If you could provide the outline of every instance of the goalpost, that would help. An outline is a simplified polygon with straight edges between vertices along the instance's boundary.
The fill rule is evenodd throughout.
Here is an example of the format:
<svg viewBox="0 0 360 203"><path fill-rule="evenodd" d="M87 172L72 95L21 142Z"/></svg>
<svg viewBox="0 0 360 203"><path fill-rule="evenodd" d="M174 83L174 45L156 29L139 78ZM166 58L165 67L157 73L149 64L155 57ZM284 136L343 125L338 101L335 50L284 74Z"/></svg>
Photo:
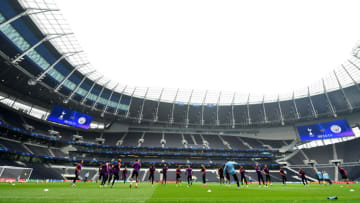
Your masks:
<svg viewBox="0 0 360 203"><path fill-rule="evenodd" d="M29 179L32 173L33 169L31 168L18 167L8 166L0 166L0 182L10 182L14 181L23 182L27 182Z"/></svg>

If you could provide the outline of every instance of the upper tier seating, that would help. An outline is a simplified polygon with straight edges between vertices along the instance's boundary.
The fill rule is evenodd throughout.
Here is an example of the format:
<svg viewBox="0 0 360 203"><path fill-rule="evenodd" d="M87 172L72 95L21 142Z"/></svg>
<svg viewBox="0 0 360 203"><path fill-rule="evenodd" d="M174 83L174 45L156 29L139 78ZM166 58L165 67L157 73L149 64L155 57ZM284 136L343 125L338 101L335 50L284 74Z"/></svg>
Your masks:
<svg viewBox="0 0 360 203"><path fill-rule="evenodd" d="M160 147L162 146L160 142L162 138L162 134L158 133L146 133L144 137L144 143L140 146L147 147Z"/></svg>

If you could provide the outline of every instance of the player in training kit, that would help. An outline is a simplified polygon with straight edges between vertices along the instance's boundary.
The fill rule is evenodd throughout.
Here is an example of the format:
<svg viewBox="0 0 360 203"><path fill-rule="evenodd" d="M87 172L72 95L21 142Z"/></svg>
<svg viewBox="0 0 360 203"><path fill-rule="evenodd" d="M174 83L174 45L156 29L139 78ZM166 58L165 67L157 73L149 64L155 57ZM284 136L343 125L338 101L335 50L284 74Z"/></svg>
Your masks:
<svg viewBox="0 0 360 203"><path fill-rule="evenodd" d="M153 187L154 181L154 176L156 169L152 164L149 168L149 181L150 179Z"/></svg>
<svg viewBox="0 0 360 203"><path fill-rule="evenodd" d="M220 184L224 184L224 170L222 166L218 169L218 173Z"/></svg>
<svg viewBox="0 0 360 203"><path fill-rule="evenodd" d="M287 180L285 171L283 167L280 167L280 171L279 171L282 178L283 186L287 185L286 184L286 182Z"/></svg>
<svg viewBox="0 0 360 203"><path fill-rule="evenodd" d="M179 186L177 185L181 183L181 169L179 165L177 169L176 167L176 186Z"/></svg>
<svg viewBox="0 0 360 203"><path fill-rule="evenodd" d="M138 185L138 178L141 166L141 164L136 158L136 160L132 167L133 167L133 169L132 174L130 179L131 183L130 181L130 187L129 185L130 189L132 186L133 180L135 176L135 186L137 189Z"/></svg>
<svg viewBox="0 0 360 203"><path fill-rule="evenodd" d="M84 176L84 180L82 181L87 182L88 181L89 173L90 172L86 172Z"/></svg>
<svg viewBox="0 0 360 203"><path fill-rule="evenodd" d="M122 178L124 182L124 185L126 183L127 175L128 171L126 165L124 169L122 172Z"/></svg>
<svg viewBox="0 0 360 203"><path fill-rule="evenodd" d="M102 186L100 187L104 186L108 178L109 172L109 163L104 163L106 164L102 164L101 169L101 171L102 177L100 186Z"/></svg>
<svg viewBox="0 0 360 203"><path fill-rule="evenodd" d="M301 179L303 184L305 185L303 186L308 185L308 184L306 177L306 173L305 172L301 167L298 172L299 175Z"/></svg>
<svg viewBox="0 0 360 203"><path fill-rule="evenodd" d="M229 185L230 183L230 174L228 168L226 171L224 168L225 173L226 181ZM225 169L225 166L224 167Z"/></svg>
<svg viewBox="0 0 360 203"><path fill-rule="evenodd" d="M331 181L329 176L327 172L325 171L323 171L323 180L324 182L328 182L330 186L331 184L332 186L332 181Z"/></svg>
<svg viewBox="0 0 360 203"><path fill-rule="evenodd" d="M76 165L75 170L75 177L72 184L73 187L76 186L75 184L79 176L79 174L82 168L83 160L82 160Z"/></svg>
<svg viewBox="0 0 360 203"><path fill-rule="evenodd" d="M187 176L188 186L189 188L192 184L192 169L189 164L188 167L186 170Z"/></svg>
<svg viewBox="0 0 360 203"><path fill-rule="evenodd" d="M257 163L255 169L255 170L258 177L259 186L261 186L261 180L264 186L265 185L263 177L261 172L261 168Z"/></svg>
<svg viewBox="0 0 360 203"><path fill-rule="evenodd" d="M163 166L161 173L162 171L163 176L162 180L162 184L165 184L166 186L167 178L167 174L168 168L166 164L165 163L164 168Z"/></svg>
<svg viewBox="0 0 360 203"><path fill-rule="evenodd" d="M230 175L232 175L237 184L237 187L240 188L240 186L238 178L235 171L235 167L234 166L239 164L237 163L232 161L228 161L225 165L225 166L224 170L227 171L228 171L229 175L229 183L230 181Z"/></svg>
<svg viewBox="0 0 360 203"><path fill-rule="evenodd" d="M342 177L343 182L347 182L345 183L349 184L349 179L348 178L347 171L339 165L338 166L338 170L339 172Z"/></svg>
<svg viewBox="0 0 360 203"><path fill-rule="evenodd" d="M244 181L247 186L248 188L248 185L245 174L246 172L244 168L242 167L244 166L240 166L239 172L240 174L240 181L243 186Z"/></svg>
<svg viewBox="0 0 360 203"><path fill-rule="evenodd" d="M204 165L201 165L202 178L203 186L204 187L206 187L206 169Z"/></svg>
<svg viewBox="0 0 360 203"><path fill-rule="evenodd" d="M102 173L102 169L103 163L100 163L100 165L98 171L99 174L98 181L102 182L103 174ZM97 184L97 181L96 182Z"/></svg>
<svg viewBox="0 0 360 203"><path fill-rule="evenodd" d="M110 183L113 177L113 169L114 165L110 165L109 163L108 176L108 185L110 185Z"/></svg>
<svg viewBox="0 0 360 203"><path fill-rule="evenodd" d="M267 188L268 184L271 186L272 186L271 177L270 178L270 173L269 169L267 165L265 165L263 169L263 171L265 175L265 180L266 186Z"/></svg>
<svg viewBox="0 0 360 203"><path fill-rule="evenodd" d="M121 160L119 159L112 169L113 171L112 170L113 174L113 180L112 184L111 188L112 187L114 186L114 182L117 180L120 180L120 173L119 175L121 166Z"/></svg>
<svg viewBox="0 0 360 203"><path fill-rule="evenodd" d="M321 184L322 184L323 180L323 175L321 171L318 171L317 174L318 183Z"/></svg>
<svg viewBox="0 0 360 203"><path fill-rule="evenodd" d="M107 164L103 164L102 167L101 172L103 176L102 178L101 187L103 187L105 185L108 178L109 170L109 163L105 163Z"/></svg>

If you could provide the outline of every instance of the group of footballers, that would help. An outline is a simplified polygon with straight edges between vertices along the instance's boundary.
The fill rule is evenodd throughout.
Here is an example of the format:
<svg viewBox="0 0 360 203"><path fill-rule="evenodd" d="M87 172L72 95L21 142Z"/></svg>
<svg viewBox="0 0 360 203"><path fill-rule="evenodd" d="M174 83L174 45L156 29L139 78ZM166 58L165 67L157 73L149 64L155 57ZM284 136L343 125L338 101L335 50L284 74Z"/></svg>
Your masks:
<svg viewBox="0 0 360 203"><path fill-rule="evenodd" d="M233 161L228 161L225 165L217 169L220 184L224 184L226 177L226 181L229 185L232 177L236 183L238 188L240 188L240 184L248 186L248 182L245 174L246 172L245 168L239 164ZM101 183L100 188L110 184L112 179L111 187L114 186L115 181L123 180L125 184L127 177L128 171L126 166L121 173L121 160L118 160L116 164L110 165L109 163L101 164L99 168L99 177L98 179ZM264 187L272 186L272 184L269 167L265 164L263 168L258 164L255 165L255 170L260 188L262 183ZM132 173L130 177L130 189L135 182L135 188L138 188L138 178L141 166L140 160L136 160L132 165ZM193 171L190 165L187 165L185 172L187 179L188 187L192 186L193 177L192 179ZM325 182L332 183L327 172L321 172L317 172L319 183ZM163 167L160 171L162 175L161 183L166 186L168 174L168 167L165 163ZM149 180L154 187L156 169L154 165L150 165L149 169ZM304 185L304 186L308 185L308 179L304 170L301 167L298 172L299 177ZM182 166L180 165L175 169L176 179L176 186L182 182L181 173L182 175ZM83 161L80 161L75 168L75 178L71 186L75 186L76 181L78 178L82 167ZM349 184L349 180L345 169L338 165L338 169L343 181ZM279 172L282 179L283 186L286 186L287 176L285 169L281 166ZM201 170L203 187L206 187L206 169L204 165L201 165ZM240 182L239 180L234 167L240 165L239 171L240 177ZM263 176L263 175L265 175L265 181Z"/></svg>
<svg viewBox="0 0 360 203"><path fill-rule="evenodd" d="M127 177L128 171L126 167L122 170L122 174L120 177L121 160L118 160L116 165L110 165L109 163L101 164L99 168L99 180L101 180L101 187L105 187L107 182L109 186L112 179L112 183L111 187L113 187L116 180L122 179L125 184ZM138 178L141 166L140 160L136 160L132 165L133 169L130 178L130 183L129 187L131 188L135 182L135 188L137 188L139 182ZM150 165L149 170L149 181L154 185L156 169L154 165ZM162 173L162 184L166 184L167 182L168 166L165 164L159 173ZM186 170L187 177L188 182L188 186L192 186L192 169L189 164ZM176 184L181 183L181 165L176 170ZM206 169L203 164L201 167L203 182L206 187ZM75 173L76 175L73 185L74 185L80 171L78 170L81 166L82 162L80 162L76 167Z"/></svg>
<svg viewBox="0 0 360 203"><path fill-rule="evenodd" d="M332 185L332 181L330 179L329 174L325 171L318 171L317 174L318 183L320 184L324 184L326 183L330 185Z"/></svg>
<svg viewBox="0 0 360 203"><path fill-rule="evenodd" d="M245 175L246 171L244 167L237 163L233 161L229 161L223 166L225 167L220 167L218 170L218 175L220 180L220 184L224 184L225 177L228 184L231 180L231 176L232 176L237 185L238 188L240 188L240 182L243 186L245 183L248 188L248 182ZM270 170L268 166L266 164L262 170L258 163L256 164L255 168L260 188L261 186L261 182L264 186L265 187L272 186L272 184L270 174ZM283 183L285 186L286 182L286 174L283 168L281 166L280 171L281 176L282 175L283 179ZM236 165L240 165L239 173L240 175L240 181L239 181L235 168ZM265 180L264 182L263 173L265 176Z"/></svg>
<svg viewBox="0 0 360 203"><path fill-rule="evenodd" d="M120 175L121 161L120 158L115 165L111 165L108 163L100 164L99 171L99 175L98 180L101 181L100 188L110 184L112 179L111 187L115 186L114 185L115 181L119 180L123 180L125 184L127 178L128 170L125 166ZM141 166L140 160L136 160L132 165L133 170L130 178L130 183L129 187L131 188L135 182L135 188L137 188L139 182L138 178ZM75 184L79 177L80 172L82 168L83 161L80 161L75 168L75 177L72 183L72 186L76 186ZM188 187L192 185L193 178L192 177L193 170L189 164L185 171L187 175ZM154 185L156 169L154 165L150 165L149 170L149 181ZM166 184L167 182L168 166L165 164L163 168L161 169L160 173L162 173L162 184ZM177 185L181 183L181 176L182 170L180 164L176 170L176 183ZM206 169L204 165L201 165L202 179L204 186L206 186Z"/></svg>
<svg viewBox="0 0 360 203"><path fill-rule="evenodd" d="M320 184L324 184L326 183L330 185L332 185L332 182L330 178L328 173L325 171L319 171L315 174L317 174L318 183ZM349 180L347 175L347 171L342 167L339 165L337 166L338 170L338 171L341 176L343 182L347 184L349 184ZM305 171L304 170L300 168L299 172L299 176L300 176L302 181L304 185L308 185L307 179L305 175Z"/></svg>
<svg viewBox="0 0 360 203"><path fill-rule="evenodd" d="M187 178L188 186L189 188L192 184L193 178L192 179L193 170L189 164L184 172L187 174ZM168 169L167 165L165 164L163 168L162 168L160 172L162 175L162 179L161 183L166 185L167 181ZM178 186L182 181L181 175L182 171L182 166L180 165L176 168L175 172L176 176L176 186ZM154 175L156 170L154 166L152 164L149 169L149 180L151 180L152 185L154 182ZM206 186L206 169L204 165L201 165L202 179L204 186Z"/></svg>
<svg viewBox="0 0 360 203"><path fill-rule="evenodd" d="M248 187L248 182L245 175L246 172L242 165L239 170L240 178L240 183L235 170L235 165L240 165L235 162L230 161L226 163L224 168L218 168L218 175L220 179L220 184L224 184L224 173L229 184L230 182L230 177L233 176L233 178L237 184L238 188L240 188L240 184L241 182L242 186L245 183ZM255 170L260 188L262 183L265 187L272 186L270 171L269 167L265 164L263 169L256 163ZM318 180L320 184L326 182L327 182L331 185L332 183L328 174L325 170L322 172L318 172ZM306 173L304 169L300 168L298 172L298 175L304 185L304 186L308 186L308 178L306 177ZM349 181L346 170L339 165L338 166L338 170L342 178L343 182L349 184ZM280 167L279 172L282 179L283 186L286 186L287 176L285 169L282 167ZM264 182L263 173L265 176L265 180Z"/></svg>

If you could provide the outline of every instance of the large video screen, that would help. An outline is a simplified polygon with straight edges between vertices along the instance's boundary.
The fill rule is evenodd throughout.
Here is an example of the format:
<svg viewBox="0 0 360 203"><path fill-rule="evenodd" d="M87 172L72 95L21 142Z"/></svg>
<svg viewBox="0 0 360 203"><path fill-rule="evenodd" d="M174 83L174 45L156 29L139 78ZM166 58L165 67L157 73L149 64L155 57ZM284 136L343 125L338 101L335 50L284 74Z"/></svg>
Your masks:
<svg viewBox="0 0 360 203"><path fill-rule="evenodd" d="M351 128L346 120L335 120L337 121L332 121L328 122L320 123L313 124L301 126L297 126L297 128L301 141L305 141L323 139L340 138L338 137L354 136L354 134Z"/></svg>
<svg viewBox="0 0 360 203"><path fill-rule="evenodd" d="M88 129L92 120L92 116L74 111L73 111L59 106L55 106L52 111L47 120L63 124L77 127L81 128Z"/></svg>

